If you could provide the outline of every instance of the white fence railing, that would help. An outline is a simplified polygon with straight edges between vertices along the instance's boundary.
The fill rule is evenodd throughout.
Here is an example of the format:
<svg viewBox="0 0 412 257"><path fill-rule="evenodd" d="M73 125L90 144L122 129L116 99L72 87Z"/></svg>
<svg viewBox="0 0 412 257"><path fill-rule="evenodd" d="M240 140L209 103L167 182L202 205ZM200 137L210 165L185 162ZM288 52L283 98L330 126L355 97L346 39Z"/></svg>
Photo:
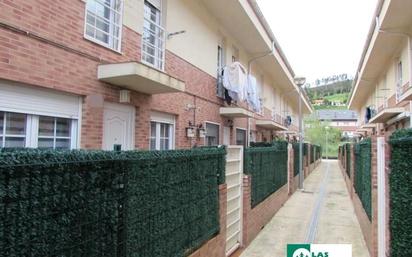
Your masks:
<svg viewBox="0 0 412 257"><path fill-rule="evenodd" d="M155 68L164 71L165 55L165 47L166 33L163 27L146 18L145 17L144 22L142 41L142 61L147 64Z"/></svg>

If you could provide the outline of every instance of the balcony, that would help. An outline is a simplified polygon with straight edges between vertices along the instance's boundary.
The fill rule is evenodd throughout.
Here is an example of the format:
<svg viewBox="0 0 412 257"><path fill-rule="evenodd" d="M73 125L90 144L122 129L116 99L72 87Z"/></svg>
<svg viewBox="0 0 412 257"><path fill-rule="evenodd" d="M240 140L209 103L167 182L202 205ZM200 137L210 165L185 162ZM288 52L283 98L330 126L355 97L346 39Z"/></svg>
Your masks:
<svg viewBox="0 0 412 257"><path fill-rule="evenodd" d="M401 87L399 87L399 93L397 92L399 95L398 100L401 101L412 101L412 87L410 82L408 82Z"/></svg>
<svg viewBox="0 0 412 257"><path fill-rule="evenodd" d="M286 131L288 130L287 127L283 126L284 125L279 124L272 120L256 120L256 126L259 127L270 130L282 131Z"/></svg>
<svg viewBox="0 0 412 257"><path fill-rule="evenodd" d="M127 63L105 64L98 66L98 79L107 83L131 90L142 93L151 95L156 94L181 92L185 91L185 83L165 73L141 63L133 62L129 62Z"/></svg>
<svg viewBox="0 0 412 257"><path fill-rule="evenodd" d="M392 108L385 108L379 112L370 119L369 124L385 123L386 122L405 111L405 109L401 107L396 107Z"/></svg>
<svg viewBox="0 0 412 257"><path fill-rule="evenodd" d="M219 111L221 116L227 117L230 118L251 118L253 117L253 113L247 110L240 107L221 107Z"/></svg>

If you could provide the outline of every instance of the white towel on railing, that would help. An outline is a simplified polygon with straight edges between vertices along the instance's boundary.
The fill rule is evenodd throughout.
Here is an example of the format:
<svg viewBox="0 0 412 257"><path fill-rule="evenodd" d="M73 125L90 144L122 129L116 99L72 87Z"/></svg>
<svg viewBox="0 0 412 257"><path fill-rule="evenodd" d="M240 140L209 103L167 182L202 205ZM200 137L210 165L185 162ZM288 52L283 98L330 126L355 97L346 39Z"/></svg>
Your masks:
<svg viewBox="0 0 412 257"><path fill-rule="evenodd" d="M245 86L247 82L247 79L246 70L241 63L237 62L235 62L230 65L229 65L224 68L223 77L223 86L228 90L229 94L232 98L232 99L236 101L241 100L241 101L245 100Z"/></svg>

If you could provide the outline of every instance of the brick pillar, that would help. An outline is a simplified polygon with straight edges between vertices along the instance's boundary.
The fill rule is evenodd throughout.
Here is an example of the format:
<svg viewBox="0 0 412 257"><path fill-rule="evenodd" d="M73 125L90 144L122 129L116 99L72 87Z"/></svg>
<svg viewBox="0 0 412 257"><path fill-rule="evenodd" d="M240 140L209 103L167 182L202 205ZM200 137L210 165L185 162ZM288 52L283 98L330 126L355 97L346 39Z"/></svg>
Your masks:
<svg viewBox="0 0 412 257"><path fill-rule="evenodd" d="M251 214L251 177L246 175L245 175L243 179L243 213L242 240L242 246L246 246L250 244L250 240L248 237L248 227L249 218Z"/></svg>
<svg viewBox="0 0 412 257"><path fill-rule="evenodd" d="M288 194L290 195L294 193L294 187L295 189L294 180L294 152L292 144L288 144Z"/></svg>
<svg viewBox="0 0 412 257"><path fill-rule="evenodd" d="M371 222L372 226L371 251L371 257L377 257L378 237L378 221L377 217L378 203L378 196L377 189L378 191L377 170L377 136L372 134L371 139L371 192L371 196L372 204L371 202L372 210L372 218Z"/></svg>
<svg viewBox="0 0 412 257"><path fill-rule="evenodd" d="M386 190L385 194L386 210L386 222L385 220L386 228L386 255L384 256L390 256L391 243L390 228L390 189L389 178L391 170L390 171L391 151L391 145L387 142L389 142L389 136L391 135L385 135L385 186Z"/></svg>

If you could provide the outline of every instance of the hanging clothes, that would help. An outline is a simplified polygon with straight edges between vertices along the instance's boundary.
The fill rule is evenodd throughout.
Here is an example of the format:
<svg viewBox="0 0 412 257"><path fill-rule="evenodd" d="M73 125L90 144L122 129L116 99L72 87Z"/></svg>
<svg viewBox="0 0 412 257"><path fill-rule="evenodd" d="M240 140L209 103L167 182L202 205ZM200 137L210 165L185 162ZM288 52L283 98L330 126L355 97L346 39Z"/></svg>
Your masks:
<svg viewBox="0 0 412 257"><path fill-rule="evenodd" d="M232 63L232 64L225 67L223 73L223 85L228 91L229 96L235 101L244 101L245 99L244 91L245 85L247 81L246 70L241 63L237 62Z"/></svg>
<svg viewBox="0 0 412 257"><path fill-rule="evenodd" d="M248 79L248 83L246 85L246 91L245 89L246 95L246 100L255 112L261 112L261 106L260 93L257 84L257 80L253 75L249 75Z"/></svg>
<svg viewBox="0 0 412 257"><path fill-rule="evenodd" d="M369 107L366 108L365 119L365 123L368 123L371 118L372 115L371 108Z"/></svg>

